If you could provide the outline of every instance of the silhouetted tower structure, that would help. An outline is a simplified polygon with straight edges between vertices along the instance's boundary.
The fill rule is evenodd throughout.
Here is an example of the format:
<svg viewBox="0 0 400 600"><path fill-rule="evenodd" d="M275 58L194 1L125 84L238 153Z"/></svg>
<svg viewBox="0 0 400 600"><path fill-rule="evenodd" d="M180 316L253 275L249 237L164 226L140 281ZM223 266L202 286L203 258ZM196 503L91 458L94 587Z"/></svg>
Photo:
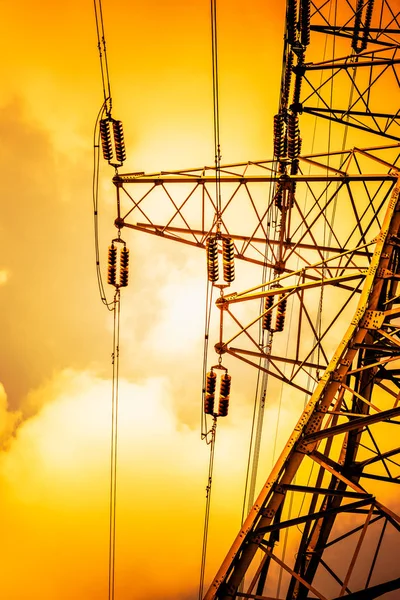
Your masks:
<svg viewBox="0 0 400 600"><path fill-rule="evenodd" d="M250 291L226 292L216 301L221 313L220 337L215 347L219 357L233 356L269 376L262 394L267 403L271 386L305 401L299 420L205 596L205 600L345 598L363 600L380 597L399 598L400 580L397 555L400 542L400 446L398 439L400 408L400 294L396 286L400 277L399 126L400 5L394 0L288 0L279 108L274 118L274 158L268 161L150 174L119 174L114 178L118 199L117 227L126 227L207 250L209 280L216 286L223 273L225 285L233 285L234 259L259 265L264 277ZM301 149L313 135L312 117L327 125L314 144L325 142L327 151L302 154ZM236 303L253 303L255 317L246 324L235 313ZM358 132L356 147L345 149L352 132ZM213 414L212 393L206 404L206 413Z"/></svg>

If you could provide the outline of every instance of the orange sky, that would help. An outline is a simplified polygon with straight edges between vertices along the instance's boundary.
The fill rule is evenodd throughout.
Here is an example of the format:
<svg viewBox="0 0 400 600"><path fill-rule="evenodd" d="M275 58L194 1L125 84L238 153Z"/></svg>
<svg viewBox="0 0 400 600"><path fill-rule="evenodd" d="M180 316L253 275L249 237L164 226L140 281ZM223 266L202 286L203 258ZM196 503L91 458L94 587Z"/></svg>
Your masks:
<svg viewBox="0 0 400 600"><path fill-rule="evenodd" d="M0 505L2 540L0 547L0 596L7 600L97 599L107 598L109 448L112 317L100 304L95 273L91 194L93 127L103 100L92 3L74 0L64 3L22 1L17 4L1 2L0 42L2 51L0 105L2 211L0 245L0 299L2 315L0 414ZM208 453L199 432L205 278L203 253L130 232L123 232L131 252L131 281L122 298L121 365L121 422L119 460L116 585L116 600L192 600L197 597ZM211 63L209 3L202 0L103 1L115 117L123 120L128 158L124 171L159 170L193 167L213 163ZM272 145L272 116L277 110L282 49L284 3L245 0L219 0L221 141L223 162L257 160L270 157ZM207 579L215 572L239 526L255 375L237 366L234 410L219 428ZM112 169L101 163L101 249L103 257L115 232ZM282 407L282 440L292 428L304 398L294 410ZM261 476L265 477L271 466L273 435L267 438ZM265 421L276 424L277 406L268 406Z"/></svg>
<svg viewBox="0 0 400 600"><path fill-rule="evenodd" d="M73 597L97 600L107 595L111 316L99 302L94 265L91 192L93 125L103 99L92 2L34 3L24 0L17 6L3 2L0 35L2 53L0 102L2 213L1 226L0 293L2 316L0 429L3 449L0 459L0 506L2 527L0 596L9 600L61 600ZM161 245L152 239L131 235L131 282L122 299L121 384L121 425L119 459L116 586L117 600L163 598L189 600L197 595L208 454L199 432L204 289L203 256L189 250ZM213 162L210 32L208 1L134 2L120 0L103 3L115 115L124 121L129 170L149 170L195 166ZM223 161L266 157L271 149L271 116L277 107L283 26L281 5L271 18L264 2L220 2L221 133ZM237 386L237 409L219 433L207 578L212 576L240 522L241 500L253 390L248 398L245 385ZM101 196L102 256L115 233L112 170L102 163Z"/></svg>

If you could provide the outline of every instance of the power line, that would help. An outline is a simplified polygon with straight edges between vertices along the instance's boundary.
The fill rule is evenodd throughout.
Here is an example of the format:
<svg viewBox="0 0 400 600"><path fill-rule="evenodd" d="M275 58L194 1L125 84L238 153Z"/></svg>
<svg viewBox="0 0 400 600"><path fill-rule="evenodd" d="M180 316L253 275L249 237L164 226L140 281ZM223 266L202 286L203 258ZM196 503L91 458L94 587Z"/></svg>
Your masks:
<svg viewBox="0 0 400 600"><path fill-rule="evenodd" d="M110 482L109 505L109 552L108 575L108 600L114 600L115 594L115 565L116 543L116 515L117 493L117 462L118 440L118 413L119 391L119 350L120 328L120 290L116 289L114 297L113 341L112 362L112 385L111 408L111 432L110 455Z"/></svg>

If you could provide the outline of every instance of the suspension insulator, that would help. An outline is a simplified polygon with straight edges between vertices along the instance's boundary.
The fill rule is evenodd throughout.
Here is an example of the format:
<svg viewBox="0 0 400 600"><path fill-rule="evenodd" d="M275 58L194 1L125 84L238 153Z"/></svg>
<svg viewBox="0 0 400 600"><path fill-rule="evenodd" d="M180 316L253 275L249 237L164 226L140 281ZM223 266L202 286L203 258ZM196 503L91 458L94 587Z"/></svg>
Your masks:
<svg viewBox="0 0 400 600"><path fill-rule="evenodd" d="M219 417L223 417L227 416L229 407L229 398L221 397L220 396L218 410L218 415Z"/></svg>
<svg viewBox="0 0 400 600"><path fill-rule="evenodd" d="M108 284L116 286L116 268L112 266L109 265L108 267L107 276L107 280Z"/></svg>
<svg viewBox="0 0 400 600"><path fill-rule="evenodd" d="M272 312L269 312L263 316L262 323L262 328L265 330L269 331L271 330L272 318ZM264 311L268 310L272 307L274 300L273 296L268 296L265 298L264 305Z"/></svg>
<svg viewBox="0 0 400 600"><path fill-rule="evenodd" d="M288 141L288 157L293 160L299 156L301 151L301 140L300 136L295 138L289 138Z"/></svg>
<svg viewBox="0 0 400 600"><path fill-rule="evenodd" d="M213 415L214 413L215 391L216 387L216 376L215 372L211 371L206 374L206 384L204 406L204 412L207 414Z"/></svg>
<svg viewBox="0 0 400 600"><path fill-rule="evenodd" d="M214 413L214 408L215 398L214 394L210 395L211 394L207 394L205 395L204 404L204 413L212 416Z"/></svg>
<svg viewBox="0 0 400 600"><path fill-rule="evenodd" d="M294 85L293 98L293 103L290 108L293 112L297 114L302 112L302 106L300 101L301 91L302 82L304 73L304 57L305 56L301 55L298 62L295 79Z"/></svg>
<svg viewBox="0 0 400 600"><path fill-rule="evenodd" d="M297 184L296 180L291 182L291 187L288 194L288 206L289 208L293 208L295 199L295 196Z"/></svg>
<svg viewBox="0 0 400 600"><path fill-rule="evenodd" d="M117 257L117 248L116 248L113 243L108 249L108 264L111 266L116 267Z"/></svg>
<svg viewBox="0 0 400 600"><path fill-rule="evenodd" d="M217 281L219 276L218 259L218 243L216 237L209 237L206 243L207 265L208 280L212 282Z"/></svg>
<svg viewBox="0 0 400 600"><path fill-rule="evenodd" d="M285 124L284 119L282 114L278 114L274 116L274 155L277 157L283 156L285 153L285 141L284 128Z"/></svg>
<svg viewBox="0 0 400 600"><path fill-rule="evenodd" d="M360 29L361 27L362 10L363 8L364 0L358 0L357 3L355 14L354 27L353 32L352 43L351 45L353 50L358 53L362 50L358 46Z"/></svg>
<svg viewBox="0 0 400 600"><path fill-rule="evenodd" d="M224 278L225 282L230 283L235 279L234 251L234 241L230 238L223 238L222 241L223 249L222 247L223 259L223 270Z"/></svg>
<svg viewBox="0 0 400 600"><path fill-rule="evenodd" d="M124 268L126 268L127 269L129 265L129 250L128 248L124 246L121 251L120 258L120 265L121 269Z"/></svg>
<svg viewBox="0 0 400 600"><path fill-rule="evenodd" d="M292 113L289 113L287 122L288 128L288 137L291 138L297 138L299 135L299 119L297 115Z"/></svg>
<svg viewBox="0 0 400 600"><path fill-rule="evenodd" d="M209 395L215 395L216 383L216 379L217 379L216 375L214 371L209 371L211 372L207 372L206 379L206 394Z"/></svg>
<svg viewBox="0 0 400 600"><path fill-rule="evenodd" d="M284 79L283 94L283 103L286 108L289 100L290 89L292 76L293 58L293 53L294 52L290 51L287 57Z"/></svg>
<svg viewBox="0 0 400 600"><path fill-rule="evenodd" d="M280 297L279 303L277 309L278 312L284 313L286 312L287 302L287 297L285 297L285 294L281 294Z"/></svg>
<svg viewBox="0 0 400 600"><path fill-rule="evenodd" d="M117 248L112 244L108 249L108 263L107 280L110 285L116 285L116 272L117 252Z"/></svg>
<svg viewBox="0 0 400 600"><path fill-rule="evenodd" d="M128 285L129 271L129 249L124 246L121 251L120 258L120 284L119 282L120 287L125 287Z"/></svg>
<svg viewBox="0 0 400 600"><path fill-rule="evenodd" d="M115 149L116 158L119 163L123 163L126 159L126 155L124 138L122 121L118 120L113 120L113 129Z"/></svg>
<svg viewBox="0 0 400 600"><path fill-rule="evenodd" d="M369 33L371 24L373 8L374 8L374 0L368 0L368 2L365 15L364 25L364 29L362 41L360 49L360 51L364 51L367 47Z"/></svg>
<svg viewBox="0 0 400 600"><path fill-rule="evenodd" d="M281 294L277 310L275 325L275 331L279 332L283 331L285 319L287 303L287 299L285 296L285 294Z"/></svg>
<svg viewBox="0 0 400 600"><path fill-rule="evenodd" d="M283 200L283 190L281 186L281 185L278 184L276 192L274 198L274 203L276 207L280 210L282 210Z"/></svg>
<svg viewBox="0 0 400 600"><path fill-rule="evenodd" d="M224 417L227 416L228 412L230 396L231 382L231 376L226 373L221 377L220 388L220 392L218 412L218 416Z"/></svg>
<svg viewBox="0 0 400 600"><path fill-rule="evenodd" d="M293 175L297 175L299 172L299 161L297 158L293 160L291 164L290 174Z"/></svg>
<svg viewBox="0 0 400 600"><path fill-rule="evenodd" d="M296 37L296 32L297 10L297 0L288 0L287 9L287 35L288 43L292 45L295 41Z"/></svg>
<svg viewBox="0 0 400 600"><path fill-rule="evenodd" d="M110 126L110 121L107 119L101 119L100 122L100 134L102 146L103 156L106 161L111 161L113 157L113 153L111 137Z"/></svg>
<svg viewBox="0 0 400 600"><path fill-rule="evenodd" d="M221 377L220 386L220 396L226 397L230 397L231 381L231 376L227 373L226 373Z"/></svg>
<svg viewBox="0 0 400 600"><path fill-rule="evenodd" d="M277 312L276 316L275 325L275 330L276 332L280 332L283 331L284 327L285 317L285 313L283 313Z"/></svg>
<svg viewBox="0 0 400 600"><path fill-rule="evenodd" d="M300 41L303 46L307 46L310 42L310 23L311 13L310 4L310 0L301 0L300 11L301 15L300 24Z"/></svg>
<svg viewBox="0 0 400 600"><path fill-rule="evenodd" d="M128 269L121 269L120 272L120 279L119 286L122 287L127 287L128 283L129 274Z"/></svg>

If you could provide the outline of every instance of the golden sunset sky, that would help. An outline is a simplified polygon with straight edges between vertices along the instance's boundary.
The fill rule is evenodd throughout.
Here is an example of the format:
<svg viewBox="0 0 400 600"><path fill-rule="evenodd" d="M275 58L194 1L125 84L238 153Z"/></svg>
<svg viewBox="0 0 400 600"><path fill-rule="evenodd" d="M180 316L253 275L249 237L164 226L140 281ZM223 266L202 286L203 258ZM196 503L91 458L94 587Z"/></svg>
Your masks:
<svg viewBox="0 0 400 600"><path fill-rule="evenodd" d="M0 410L0 505L2 541L0 545L0 597L6 600L99 600L107 596L112 316L100 302L95 271L92 198L93 130L103 99L92 1L10 3L2 0L0 117L1 145L0 296L2 319ZM200 438L200 410L206 276L203 252L131 231L122 232L131 253L130 285L122 294L120 417L117 517L116 600L194 600L197 595L209 449ZM113 100L113 116L124 123L127 157L123 171L157 171L213 164L210 6L205 0L102 0ZM218 7L222 163L271 158L272 118L278 107L284 21L284 1L219 0ZM215 573L239 527L254 393L254 373L239 367L229 418L219 425L206 581ZM114 171L102 160L100 186L100 248L105 268L107 248L114 235L115 193L111 180ZM273 401L265 414L272 431L266 438L261 477L265 478L271 466L277 408ZM283 438L290 431L302 407L303 397L297 407L282 406Z"/></svg>
<svg viewBox="0 0 400 600"><path fill-rule="evenodd" d="M95 273L92 211L93 127L103 99L92 2L36 3L24 0L17 5L1 2L2 83L0 97L2 217L1 221L0 298L2 311L0 505L2 531L0 596L8 600L97 599L107 597L109 464L112 316L100 303ZM125 237L131 252L131 282L122 297L120 446L118 468L116 596L119 600L161 598L189 600L197 595L209 448L200 439L200 415L205 276L203 253L127 231ZM210 4L199 0L134 2L105 0L103 6L115 117L124 122L127 153L126 171L175 169L213 163ZM272 13L265 2L225 1L219 4L222 154L224 162L266 158L271 151L271 119L277 107L282 48L284 5L276 2ZM240 524L242 493L254 387L246 398L243 387L234 412L219 433L207 579L214 574ZM102 160L100 193L101 249L103 259L115 231L115 195L111 180L114 171Z"/></svg>

